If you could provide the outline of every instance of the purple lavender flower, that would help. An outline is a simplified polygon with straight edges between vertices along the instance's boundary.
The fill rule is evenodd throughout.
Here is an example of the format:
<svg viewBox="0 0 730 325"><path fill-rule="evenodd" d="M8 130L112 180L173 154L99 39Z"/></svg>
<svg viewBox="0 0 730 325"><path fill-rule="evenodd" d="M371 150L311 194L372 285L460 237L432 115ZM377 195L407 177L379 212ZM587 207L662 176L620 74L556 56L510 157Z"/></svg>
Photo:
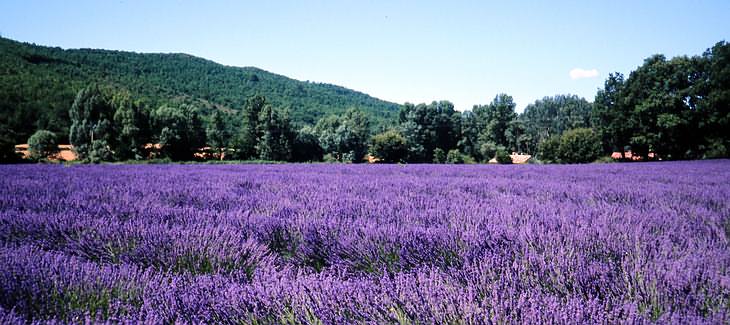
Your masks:
<svg viewBox="0 0 730 325"><path fill-rule="evenodd" d="M730 160L710 161L630 164L540 166L430 165L86 165L67 167L52 165L0 166L0 323L45 322L245 323L368 324L397 323L730 323Z"/></svg>

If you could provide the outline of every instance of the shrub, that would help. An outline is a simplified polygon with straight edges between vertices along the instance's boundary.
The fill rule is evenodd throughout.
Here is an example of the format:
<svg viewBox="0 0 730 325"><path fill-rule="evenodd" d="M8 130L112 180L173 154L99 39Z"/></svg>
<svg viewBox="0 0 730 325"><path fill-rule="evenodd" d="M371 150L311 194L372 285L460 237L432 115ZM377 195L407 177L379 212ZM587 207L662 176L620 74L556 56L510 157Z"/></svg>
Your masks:
<svg viewBox="0 0 730 325"><path fill-rule="evenodd" d="M494 158L496 153L499 148L499 146L492 142L484 142L480 147L480 152L485 161L485 162L489 160L490 160L493 156Z"/></svg>
<svg viewBox="0 0 730 325"><path fill-rule="evenodd" d="M435 150L434 148L433 161L434 163L438 163L441 164L446 162L447 158L446 152L440 148L436 148Z"/></svg>
<svg viewBox="0 0 730 325"><path fill-rule="evenodd" d="M505 149L500 149L496 150L495 158L499 164L512 164L512 159L509 154Z"/></svg>
<svg viewBox="0 0 730 325"><path fill-rule="evenodd" d="M538 159L545 163L555 163L559 162L560 152L559 153L561 138L558 136L553 136L544 140L539 144L538 153Z"/></svg>
<svg viewBox="0 0 730 325"><path fill-rule="evenodd" d="M593 162L600 163L614 163L615 161L614 159L609 156L600 156Z"/></svg>
<svg viewBox="0 0 730 325"><path fill-rule="evenodd" d="M453 149L448 152L446 159L446 162L450 164L463 164L464 162L464 158L462 154L457 150Z"/></svg>
<svg viewBox="0 0 730 325"><path fill-rule="evenodd" d="M601 140L595 131L588 128L580 128L567 131L561 136L559 147L559 153L560 161L566 163L586 163L595 161L601 154L602 149L601 144Z"/></svg>
<svg viewBox="0 0 730 325"><path fill-rule="evenodd" d="M372 137L370 148L370 154L380 159L381 162L390 163L395 163L404 160L408 152L406 139L398 132L394 130L390 130L376 135Z"/></svg>
<svg viewBox="0 0 730 325"><path fill-rule="evenodd" d="M466 154L462 154L463 162L466 164L473 164L477 163L476 159L475 158L471 156Z"/></svg>
<svg viewBox="0 0 730 325"><path fill-rule="evenodd" d="M336 163L340 161L338 160L333 154L329 153L328 153L323 156L323 162L332 163Z"/></svg>
<svg viewBox="0 0 730 325"><path fill-rule="evenodd" d="M55 133L45 130L37 130L28 140L29 149L31 158L36 159L42 159L50 157L58 152L58 147L57 138Z"/></svg>
<svg viewBox="0 0 730 325"><path fill-rule="evenodd" d="M730 152L727 148L721 141L717 140L716 141L712 141L706 146L706 150L703 158L707 159L718 158L722 158L730 156Z"/></svg>
<svg viewBox="0 0 730 325"><path fill-rule="evenodd" d="M97 163L105 161L112 161L114 156L106 140L96 140L92 142L91 150L88 151L88 156L87 158L89 162Z"/></svg>

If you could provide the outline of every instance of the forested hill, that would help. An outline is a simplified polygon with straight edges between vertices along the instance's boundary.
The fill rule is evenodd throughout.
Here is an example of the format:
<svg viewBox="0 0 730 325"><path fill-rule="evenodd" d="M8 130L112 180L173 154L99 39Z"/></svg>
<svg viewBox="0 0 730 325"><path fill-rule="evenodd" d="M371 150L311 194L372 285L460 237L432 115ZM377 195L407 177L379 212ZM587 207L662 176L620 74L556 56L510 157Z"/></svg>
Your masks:
<svg viewBox="0 0 730 325"><path fill-rule="evenodd" d="M397 116L400 105L374 98L366 94L335 85L299 81L252 67L231 67L186 54L144 54L120 51L87 49L65 49L23 43L0 37L0 124L18 133L17 138L24 139L36 129L49 129L65 134L69 124L68 111L78 91L90 83L94 82L128 91L153 106L168 102L183 102L193 104L205 113L217 108L228 111L241 110L247 98L257 94L265 96L268 102L276 107L289 109L293 122L314 124L320 118L331 113L339 114L349 108L356 107L369 114L375 123L391 120Z"/></svg>

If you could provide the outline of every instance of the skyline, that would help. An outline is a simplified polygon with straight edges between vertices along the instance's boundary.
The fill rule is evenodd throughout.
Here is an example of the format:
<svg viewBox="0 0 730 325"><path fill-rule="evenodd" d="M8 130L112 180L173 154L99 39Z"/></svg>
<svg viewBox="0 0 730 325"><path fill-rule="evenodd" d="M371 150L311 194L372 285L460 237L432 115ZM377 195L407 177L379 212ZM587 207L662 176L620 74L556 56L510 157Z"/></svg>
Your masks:
<svg viewBox="0 0 730 325"><path fill-rule="evenodd" d="M630 73L652 54L663 54L668 58L680 55L699 55L718 41L726 40L730 25L724 18L724 13L730 12L730 3L715 1L697 3L659 2L592 4L564 1L555 4L535 3L522 7L512 4L459 3L446 5L432 2L360 3L303 2L245 3L208 2L200 3L119 1L112 3L79 1L70 6L65 3L43 3L39 1L9 1L0 3L0 10L9 16L0 22L0 35L19 41L66 48L96 48L139 52L186 53L231 66L253 66L295 79L339 85L399 104L450 100L462 112L476 104L488 104L497 93L506 93L514 97L518 112L537 99L558 94L575 94L591 101L610 72Z"/></svg>

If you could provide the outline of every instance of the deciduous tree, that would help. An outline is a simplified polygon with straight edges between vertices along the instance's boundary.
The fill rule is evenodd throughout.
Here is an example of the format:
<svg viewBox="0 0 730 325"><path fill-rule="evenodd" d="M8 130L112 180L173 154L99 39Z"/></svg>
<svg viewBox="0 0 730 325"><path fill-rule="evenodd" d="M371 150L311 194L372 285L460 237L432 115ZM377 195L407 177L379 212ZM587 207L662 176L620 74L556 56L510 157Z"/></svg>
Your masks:
<svg viewBox="0 0 730 325"><path fill-rule="evenodd" d="M404 161L408 153L408 149L406 139L398 131L391 130L375 135L372 139L370 149L370 154L386 163L395 163Z"/></svg>
<svg viewBox="0 0 730 325"><path fill-rule="evenodd" d="M93 147L95 141L104 141L108 144L112 143L115 138L113 122L114 109L106 95L101 91L98 85L91 85L79 91L69 112L71 123L69 134L69 140L80 159L87 159Z"/></svg>
<svg viewBox="0 0 730 325"><path fill-rule="evenodd" d="M192 106L184 104L177 106L165 105L161 106L154 111L152 117L156 129L160 130L157 136L158 141L162 146L163 153L168 157L174 160L189 160L193 158L194 152L205 144L205 131L196 109Z"/></svg>

